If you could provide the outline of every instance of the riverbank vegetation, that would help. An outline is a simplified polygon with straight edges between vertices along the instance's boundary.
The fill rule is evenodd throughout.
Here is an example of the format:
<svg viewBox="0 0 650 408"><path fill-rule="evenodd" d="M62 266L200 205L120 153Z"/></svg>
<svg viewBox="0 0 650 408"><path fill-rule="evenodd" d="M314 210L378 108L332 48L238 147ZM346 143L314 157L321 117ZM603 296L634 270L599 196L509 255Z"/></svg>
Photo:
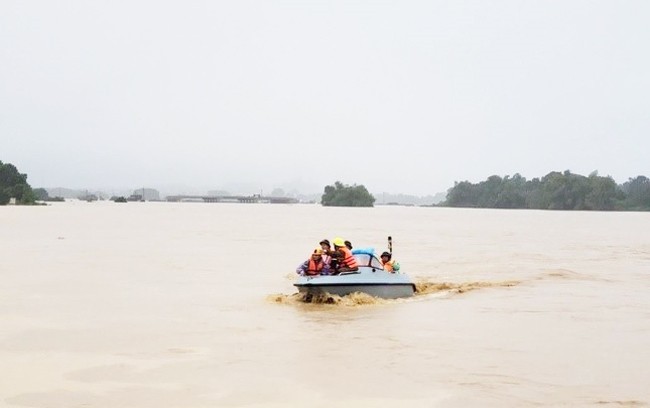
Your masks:
<svg viewBox="0 0 650 408"><path fill-rule="evenodd" d="M0 162L0 205L5 205L11 202L11 198L15 199L15 204L34 204L36 199L35 195L31 187L27 182L27 174L21 174L13 164Z"/></svg>
<svg viewBox="0 0 650 408"><path fill-rule="evenodd" d="M50 202L62 202L66 200L62 197L58 196L53 196L55 197L50 196L47 190L43 188L36 188L32 190L34 191L35 199L39 201Z"/></svg>
<svg viewBox="0 0 650 408"><path fill-rule="evenodd" d="M324 206L338 206L361 207L372 207L375 201L375 199L368 191L364 185L355 185L351 186L342 184L342 183L338 181L331 185L327 185L324 189L324 193L321 199L321 204Z"/></svg>
<svg viewBox="0 0 650 408"><path fill-rule="evenodd" d="M439 206L458 207L529 209L579 210L650 210L650 180L644 176L637 176L618 186L610 176L604 177L595 172L587 176L572 173L568 170L563 172L552 172L541 178L527 179L518 174L502 177L494 175L485 180L475 184L467 181L457 182L448 191L447 198Z"/></svg>

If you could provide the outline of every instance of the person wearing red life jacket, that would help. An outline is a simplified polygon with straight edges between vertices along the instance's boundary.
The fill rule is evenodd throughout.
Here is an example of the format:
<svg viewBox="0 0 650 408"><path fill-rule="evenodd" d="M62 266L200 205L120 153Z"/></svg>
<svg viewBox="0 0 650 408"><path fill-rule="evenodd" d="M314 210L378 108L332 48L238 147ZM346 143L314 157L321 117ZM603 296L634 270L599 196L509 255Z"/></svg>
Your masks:
<svg viewBox="0 0 650 408"><path fill-rule="evenodd" d="M321 248L315 248L309 259L300 264L296 270L296 273L303 275L312 276L324 274L329 274L329 265L326 265L322 257L323 252Z"/></svg>
<svg viewBox="0 0 650 408"><path fill-rule="evenodd" d="M331 242L334 246L334 251L331 251L330 254L333 258L337 260L336 268L333 274L340 274L341 272L345 272L358 271L358 265L356 260L352 254L351 250L346 246L345 241L341 238L337 237Z"/></svg>

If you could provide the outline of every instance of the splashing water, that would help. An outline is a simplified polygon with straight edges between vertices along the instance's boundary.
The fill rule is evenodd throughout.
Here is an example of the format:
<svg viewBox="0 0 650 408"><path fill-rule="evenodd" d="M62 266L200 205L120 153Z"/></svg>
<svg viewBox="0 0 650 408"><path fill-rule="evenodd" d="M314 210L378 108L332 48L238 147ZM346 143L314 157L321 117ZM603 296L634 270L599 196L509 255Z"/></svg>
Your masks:
<svg viewBox="0 0 650 408"><path fill-rule="evenodd" d="M387 302L388 300L375 297L364 293L356 292L345 296L341 296L327 293L317 294L313 294L296 293L288 295L284 294L276 294L268 296L267 299L272 302L284 304L304 304L309 303L323 305L357 306L362 305L377 304Z"/></svg>

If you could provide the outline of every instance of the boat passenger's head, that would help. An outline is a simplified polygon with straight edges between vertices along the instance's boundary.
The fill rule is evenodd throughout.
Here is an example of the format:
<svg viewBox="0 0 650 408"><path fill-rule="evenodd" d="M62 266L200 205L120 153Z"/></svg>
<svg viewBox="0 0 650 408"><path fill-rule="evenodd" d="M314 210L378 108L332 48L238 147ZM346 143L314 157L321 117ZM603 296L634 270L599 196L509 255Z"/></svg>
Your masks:
<svg viewBox="0 0 650 408"><path fill-rule="evenodd" d="M381 255L381 258L383 262L385 262L390 261L392 257L391 253L387 252L383 252Z"/></svg>
<svg viewBox="0 0 650 408"><path fill-rule="evenodd" d="M321 247L324 251L328 250L331 248L331 244L330 244L329 240L325 239L319 243Z"/></svg>
<svg viewBox="0 0 650 408"><path fill-rule="evenodd" d="M312 254L312 258L315 259L320 259L322 255L323 252L321 248L315 248Z"/></svg>
<svg viewBox="0 0 650 408"><path fill-rule="evenodd" d="M333 240L333 245L336 247L343 247L345 246L345 242L343 239L343 238L338 237Z"/></svg>

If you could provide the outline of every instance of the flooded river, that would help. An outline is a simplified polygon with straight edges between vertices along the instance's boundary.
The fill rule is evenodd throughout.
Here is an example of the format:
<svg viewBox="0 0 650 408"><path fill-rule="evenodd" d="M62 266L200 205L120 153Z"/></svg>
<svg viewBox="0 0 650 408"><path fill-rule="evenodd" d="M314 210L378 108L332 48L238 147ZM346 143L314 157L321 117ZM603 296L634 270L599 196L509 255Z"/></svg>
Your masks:
<svg viewBox="0 0 650 408"><path fill-rule="evenodd" d="M317 205L68 202L39 207L0 207L0 407L192 408L215 407L499 407L556 406L585 407L650 406L650 213L523 211L402 207L326 208ZM418 296L401 300L376 300L362 295L337 300L332 304L304 304L294 294L295 270L322 238L344 237L357 246L385 250L387 235L393 236L394 256L418 285Z"/></svg>

